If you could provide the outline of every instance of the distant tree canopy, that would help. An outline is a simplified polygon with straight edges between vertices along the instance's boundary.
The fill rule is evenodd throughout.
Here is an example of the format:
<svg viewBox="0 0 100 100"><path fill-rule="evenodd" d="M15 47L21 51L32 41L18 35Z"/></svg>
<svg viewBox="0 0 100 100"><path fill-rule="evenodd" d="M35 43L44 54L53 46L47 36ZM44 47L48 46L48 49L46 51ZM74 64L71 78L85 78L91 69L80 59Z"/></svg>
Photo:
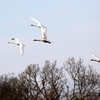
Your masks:
<svg viewBox="0 0 100 100"><path fill-rule="evenodd" d="M4 75L0 76L0 100L100 100L100 74L97 73L92 67L93 66L87 66L87 67L83 65L83 62L80 58L78 62L75 62L75 60L72 56L72 58L68 58L64 63L63 67L57 67L56 64L56 60L54 63L50 63L50 61L45 61L45 64L43 68L39 67L39 65L35 64L31 64L28 66L27 67L25 71L21 73L16 77L12 74L8 75Z"/></svg>

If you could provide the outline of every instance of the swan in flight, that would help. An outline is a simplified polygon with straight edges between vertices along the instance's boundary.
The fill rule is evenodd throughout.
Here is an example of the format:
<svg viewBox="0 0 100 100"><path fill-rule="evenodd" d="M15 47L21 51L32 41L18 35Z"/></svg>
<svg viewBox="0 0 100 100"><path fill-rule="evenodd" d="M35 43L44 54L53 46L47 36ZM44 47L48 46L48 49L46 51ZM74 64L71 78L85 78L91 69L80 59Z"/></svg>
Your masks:
<svg viewBox="0 0 100 100"><path fill-rule="evenodd" d="M91 61L95 61L100 62L100 60L95 54L91 52L91 55L96 59L91 59Z"/></svg>
<svg viewBox="0 0 100 100"><path fill-rule="evenodd" d="M33 24L30 26L35 26L41 28L42 35L42 39L35 39L32 41L42 41L42 42L51 44L51 41L47 40L47 34L46 36L47 30L47 28L41 24L38 20L35 19L30 17L31 19L38 23L37 25L33 25Z"/></svg>
<svg viewBox="0 0 100 100"><path fill-rule="evenodd" d="M12 38L12 40L16 40L16 42L9 42L7 43L19 45L20 47L20 55L22 56L24 52L24 47L25 45L20 42L17 38Z"/></svg>

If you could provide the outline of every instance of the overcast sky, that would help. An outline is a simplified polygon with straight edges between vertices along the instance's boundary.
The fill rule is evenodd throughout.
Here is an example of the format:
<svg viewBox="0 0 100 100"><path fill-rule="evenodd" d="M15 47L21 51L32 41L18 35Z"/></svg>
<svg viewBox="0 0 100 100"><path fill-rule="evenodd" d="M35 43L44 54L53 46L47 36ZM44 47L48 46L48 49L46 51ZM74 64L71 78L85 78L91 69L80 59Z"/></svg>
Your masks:
<svg viewBox="0 0 100 100"><path fill-rule="evenodd" d="M57 65L58 67L62 67L64 62L69 57L75 57L76 61L78 62L79 58L83 58L85 66L92 65L95 69L100 70L100 63L96 62L91 62L90 59L94 57L91 56L91 52L94 52L99 58L100 56L100 0L1 0L0 5L0 75L4 74L13 73L19 74L20 73L25 70L26 66L30 64L39 64L42 68L46 59L51 61L51 63L57 60ZM33 41L33 39L41 39L42 34L41 33L41 29L40 29L36 27L32 27L29 25L34 24L38 24L29 18L32 17L40 21L43 25L47 27L47 32L48 40L50 40L54 42L51 44L46 44L41 42ZM8 41L12 41L11 38L13 37L18 38L21 42L25 44L24 52L24 56L20 56L19 47L16 45L7 43Z"/></svg>

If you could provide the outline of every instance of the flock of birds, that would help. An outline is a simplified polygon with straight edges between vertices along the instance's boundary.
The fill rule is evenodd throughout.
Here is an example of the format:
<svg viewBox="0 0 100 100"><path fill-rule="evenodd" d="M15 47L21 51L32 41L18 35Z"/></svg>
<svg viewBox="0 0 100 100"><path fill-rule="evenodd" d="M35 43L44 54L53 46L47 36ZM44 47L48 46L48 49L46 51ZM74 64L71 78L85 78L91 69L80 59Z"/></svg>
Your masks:
<svg viewBox="0 0 100 100"><path fill-rule="evenodd" d="M42 35L42 39L35 39L32 41L42 41L42 42L51 44L52 42L48 40L47 39L47 33L46 35L47 31L47 28L43 25L37 20L34 18L29 17L32 19L32 20L38 23L37 25L33 25L33 24L30 26L35 26L41 28ZM12 40L17 40L14 42L9 42L7 43L19 45L20 47L20 54L23 55L24 51L24 46L26 46L22 43L16 38L12 38ZM91 61L93 61L100 62L100 60L95 54L91 52L91 55L96 59L91 59Z"/></svg>
<svg viewBox="0 0 100 100"><path fill-rule="evenodd" d="M42 39L35 39L32 41L42 41L42 42L51 44L52 42L48 40L47 39L47 33L46 35L47 31L47 28L43 25L37 20L34 18L29 17L31 18L31 19L38 23L37 25L33 25L33 24L30 26L35 26L41 28L42 35ZM12 40L17 40L14 42L9 42L7 43L19 45L20 47L20 55L23 55L24 51L24 46L26 46L22 43L16 38L12 38Z"/></svg>

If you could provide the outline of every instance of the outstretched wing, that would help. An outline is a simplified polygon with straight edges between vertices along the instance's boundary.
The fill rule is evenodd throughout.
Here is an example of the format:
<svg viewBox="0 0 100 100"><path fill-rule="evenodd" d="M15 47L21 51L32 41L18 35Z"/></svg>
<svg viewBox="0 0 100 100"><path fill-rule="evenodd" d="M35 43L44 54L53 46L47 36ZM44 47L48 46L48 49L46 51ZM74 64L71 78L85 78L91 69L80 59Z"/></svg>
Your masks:
<svg viewBox="0 0 100 100"><path fill-rule="evenodd" d="M47 39L47 34L46 36L47 30L48 29L39 22L39 21L34 18L31 18L30 16L30 18L38 23L38 26L42 27L41 28L42 35L42 39Z"/></svg>
<svg viewBox="0 0 100 100"><path fill-rule="evenodd" d="M95 59L100 60L95 54L91 52L91 54Z"/></svg>
<svg viewBox="0 0 100 100"><path fill-rule="evenodd" d="M47 28L44 26L42 26L41 29L42 35L42 39L47 39L47 33L46 35L47 31Z"/></svg>
<svg viewBox="0 0 100 100"><path fill-rule="evenodd" d="M24 51L24 44L20 44L20 54L23 55Z"/></svg>
<svg viewBox="0 0 100 100"><path fill-rule="evenodd" d="M38 23L39 26L43 26L42 25L39 21L34 18L30 17L31 19Z"/></svg>

